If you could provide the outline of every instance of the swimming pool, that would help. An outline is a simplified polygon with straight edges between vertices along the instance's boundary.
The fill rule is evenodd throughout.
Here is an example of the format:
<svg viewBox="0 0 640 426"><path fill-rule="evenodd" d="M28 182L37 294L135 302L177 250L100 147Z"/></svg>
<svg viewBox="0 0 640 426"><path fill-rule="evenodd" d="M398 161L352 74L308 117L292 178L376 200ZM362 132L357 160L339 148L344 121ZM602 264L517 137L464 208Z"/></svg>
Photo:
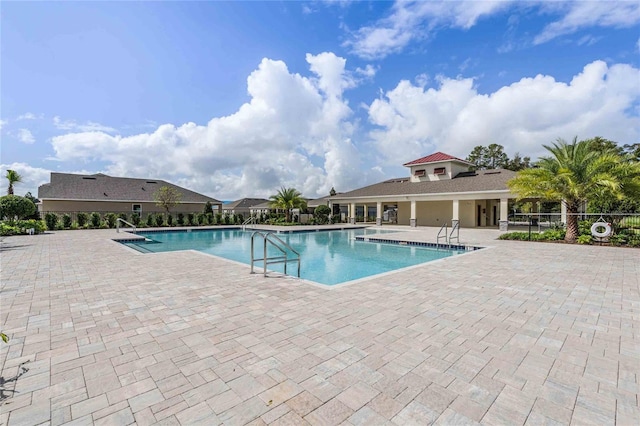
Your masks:
<svg viewBox="0 0 640 426"><path fill-rule="evenodd" d="M333 231L281 233L276 235L301 254L301 278L330 286L439 259L464 253L464 250L450 250L398 245L371 241L356 241L356 236L379 237L390 231L366 228ZM190 232L138 232L137 235L143 236L150 241L127 241L122 243L144 253L153 253L191 249L247 264L250 264L250 242L253 230L229 229L215 229ZM256 238L254 250L255 256L260 259L263 255L262 238ZM283 272L283 264L269 265L270 270ZM297 265L290 263L288 272L294 271ZM270 248L268 253L269 257L279 253ZM258 270L262 272L262 261Z"/></svg>

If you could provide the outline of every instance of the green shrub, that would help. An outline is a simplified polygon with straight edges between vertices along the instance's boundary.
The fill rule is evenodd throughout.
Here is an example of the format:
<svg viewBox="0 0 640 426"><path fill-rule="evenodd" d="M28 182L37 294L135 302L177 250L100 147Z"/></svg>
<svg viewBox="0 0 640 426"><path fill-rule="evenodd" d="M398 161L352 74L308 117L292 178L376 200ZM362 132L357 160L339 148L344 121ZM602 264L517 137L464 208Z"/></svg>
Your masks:
<svg viewBox="0 0 640 426"><path fill-rule="evenodd" d="M626 245L628 236L626 234L619 233L615 234L614 234L609 237L609 243L614 246L621 246Z"/></svg>
<svg viewBox="0 0 640 426"><path fill-rule="evenodd" d="M579 235L577 239L577 243L580 244L591 244L593 239L591 235Z"/></svg>
<svg viewBox="0 0 640 426"><path fill-rule="evenodd" d="M0 235L3 236L7 236L19 234L20 232L19 228L16 226L9 225L9 224L4 222L0 222Z"/></svg>
<svg viewBox="0 0 640 426"><path fill-rule="evenodd" d="M152 227L154 224L154 219L153 214L149 214L147 215L146 224L147 226Z"/></svg>
<svg viewBox="0 0 640 426"><path fill-rule="evenodd" d="M223 220L225 225L229 225L230 224L230 220L231 220L229 215L225 214Z"/></svg>
<svg viewBox="0 0 640 426"><path fill-rule="evenodd" d="M160 227L164 225L164 218L162 214L156 214L155 218L155 222L156 226Z"/></svg>
<svg viewBox="0 0 640 426"><path fill-rule="evenodd" d="M209 225L214 225L215 223L215 217L213 213L212 212L208 212L207 214L206 212L207 221Z"/></svg>
<svg viewBox="0 0 640 426"><path fill-rule="evenodd" d="M82 228L87 224L88 217L86 213L82 212L81 212L77 214L77 218L78 226Z"/></svg>
<svg viewBox="0 0 640 426"><path fill-rule="evenodd" d="M133 213L131 217L132 224L137 227L140 225L141 219L140 214L138 213Z"/></svg>
<svg viewBox="0 0 640 426"><path fill-rule="evenodd" d="M223 223L223 217L221 213L216 213L215 216L215 223L219 225Z"/></svg>
<svg viewBox="0 0 640 426"><path fill-rule="evenodd" d="M528 241L529 239L529 233L527 232L509 232L511 233L507 233L500 235L499 239L502 240L515 240ZM538 233L533 233L532 231L531 236L531 241L536 241L540 238Z"/></svg>
<svg viewBox="0 0 640 426"><path fill-rule="evenodd" d="M45 220L46 226L48 230L55 230L57 225L58 219L58 218L57 214L50 212L49 212L45 214Z"/></svg>
<svg viewBox="0 0 640 426"><path fill-rule="evenodd" d="M92 227L95 228L99 228L101 224L102 221L101 220L100 214L96 212L92 212L90 218L90 222Z"/></svg>
<svg viewBox="0 0 640 426"><path fill-rule="evenodd" d="M202 213L199 213L197 217L198 224L201 225L207 225L207 218L206 214Z"/></svg>
<svg viewBox="0 0 640 426"><path fill-rule="evenodd" d="M110 228L115 228L117 219L119 217L114 213L109 213L105 215L106 223L109 229Z"/></svg>
<svg viewBox="0 0 640 426"><path fill-rule="evenodd" d="M539 240L552 241L564 240L565 236L566 233L564 229L550 229L545 231L539 236Z"/></svg>
<svg viewBox="0 0 640 426"><path fill-rule="evenodd" d="M118 215L118 219L119 218L125 221L128 221L128 215L125 213L119 213Z"/></svg>
<svg viewBox="0 0 640 426"><path fill-rule="evenodd" d="M30 199L14 195L8 195L0 197L0 219L6 217L11 222L17 219L21 219L33 215L36 211L36 206Z"/></svg>
<svg viewBox="0 0 640 426"><path fill-rule="evenodd" d="M316 223L321 224L326 224L329 220L329 216L331 212L331 210L328 206L324 205L319 205L314 211L314 218Z"/></svg>
<svg viewBox="0 0 640 426"><path fill-rule="evenodd" d="M242 214L238 214L236 220L237 218L237 224L242 224L244 221L244 216Z"/></svg>
<svg viewBox="0 0 640 426"><path fill-rule="evenodd" d="M180 226L184 225L184 214L182 213L178 213L177 216L177 224Z"/></svg>
<svg viewBox="0 0 640 426"><path fill-rule="evenodd" d="M67 229L71 227L72 223L72 219L70 215L65 213L62 217L62 221L63 227Z"/></svg>
<svg viewBox="0 0 640 426"><path fill-rule="evenodd" d="M629 247L640 248L640 234L636 234L634 235L630 235L627 242L627 246Z"/></svg>
<svg viewBox="0 0 640 426"><path fill-rule="evenodd" d="M167 219L167 225L169 226L173 226L173 216L170 214L168 214Z"/></svg>
<svg viewBox="0 0 640 426"><path fill-rule="evenodd" d="M581 220L583 221L579 221L579 235L585 235L592 236L591 231L591 227L595 221L593 220Z"/></svg>
<svg viewBox="0 0 640 426"><path fill-rule="evenodd" d="M188 213L187 216L187 223L190 227L191 226L195 225L194 219L195 217L193 213Z"/></svg>

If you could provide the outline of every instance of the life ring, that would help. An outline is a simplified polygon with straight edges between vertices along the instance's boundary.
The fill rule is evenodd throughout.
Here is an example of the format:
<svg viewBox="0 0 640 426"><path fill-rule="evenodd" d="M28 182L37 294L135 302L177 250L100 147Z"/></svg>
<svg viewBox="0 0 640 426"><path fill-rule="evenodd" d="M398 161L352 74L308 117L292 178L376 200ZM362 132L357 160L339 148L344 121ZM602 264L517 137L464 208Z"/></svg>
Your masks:
<svg viewBox="0 0 640 426"><path fill-rule="evenodd" d="M591 227L591 234L595 237L601 238L605 238L611 235L612 231L611 225L610 223L602 222L595 222ZM604 228L603 232L598 231L599 228Z"/></svg>

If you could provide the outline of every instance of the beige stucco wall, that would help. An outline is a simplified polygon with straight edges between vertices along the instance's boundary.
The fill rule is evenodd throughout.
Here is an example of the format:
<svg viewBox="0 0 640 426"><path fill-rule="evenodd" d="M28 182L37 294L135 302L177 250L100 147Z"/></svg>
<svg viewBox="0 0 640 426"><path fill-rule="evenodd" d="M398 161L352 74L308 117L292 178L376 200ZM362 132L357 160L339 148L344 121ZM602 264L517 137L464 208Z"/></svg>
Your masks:
<svg viewBox="0 0 640 426"><path fill-rule="evenodd" d="M141 203L127 202L77 201L43 200L41 206L41 212L101 212L126 213L130 214L132 211L133 204L141 204L143 216L146 213L164 212L165 210L151 202ZM190 213L202 212L205 204L197 203L181 203L173 208L169 211L174 212Z"/></svg>
<svg viewBox="0 0 640 426"><path fill-rule="evenodd" d="M476 227L475 216L475 205L476 205L474 200L464 200L459 202L459 214L460 226L465 228Z"/></svg>
<svg viewBox="0 0 640 426"><path fill-rule="evenodd" d="M453 210L453 206L451 201L435 201L431 202L417 202L416 208L417 210L417 226L442 226L445 222L451 225Z"/></svg>
<svg viewBox="0 0 640 426"><path fill-rule="evenodd" d="M397 202L397 219L398 225L410 225L410 202Z"/></svg>

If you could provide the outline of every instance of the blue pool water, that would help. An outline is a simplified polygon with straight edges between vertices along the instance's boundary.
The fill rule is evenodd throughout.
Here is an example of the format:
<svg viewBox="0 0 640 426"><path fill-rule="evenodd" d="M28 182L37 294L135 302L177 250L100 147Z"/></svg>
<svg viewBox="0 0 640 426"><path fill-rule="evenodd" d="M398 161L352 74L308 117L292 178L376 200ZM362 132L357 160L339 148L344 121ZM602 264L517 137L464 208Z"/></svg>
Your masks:
<svg viewBox="0 0 640 426"><path fill-rule="evenodd" d="M327 285L333 285L459 254L464 251L426 248L355 240L356 236L382 237L384 230L370 229L353 229L334 231L282 233L276 235L301 254L301 278ZM218 229L189 232L137 232L151 241L143 242L125 242L124 244L143 252L162 252L191 249L240 262L250 265L250 241L253 230L243 231L239 229ZM263 258L263 244L261 238L256 238L254 250L256 258ZM288 265L288 274L295 274L297 263L293 262ZM283 272L283 264L269 265L270 270ZM268 256L275 256L279 254L276 250L269 248ZM262 263L260 262L257 272L262 272Z"/></svg>

